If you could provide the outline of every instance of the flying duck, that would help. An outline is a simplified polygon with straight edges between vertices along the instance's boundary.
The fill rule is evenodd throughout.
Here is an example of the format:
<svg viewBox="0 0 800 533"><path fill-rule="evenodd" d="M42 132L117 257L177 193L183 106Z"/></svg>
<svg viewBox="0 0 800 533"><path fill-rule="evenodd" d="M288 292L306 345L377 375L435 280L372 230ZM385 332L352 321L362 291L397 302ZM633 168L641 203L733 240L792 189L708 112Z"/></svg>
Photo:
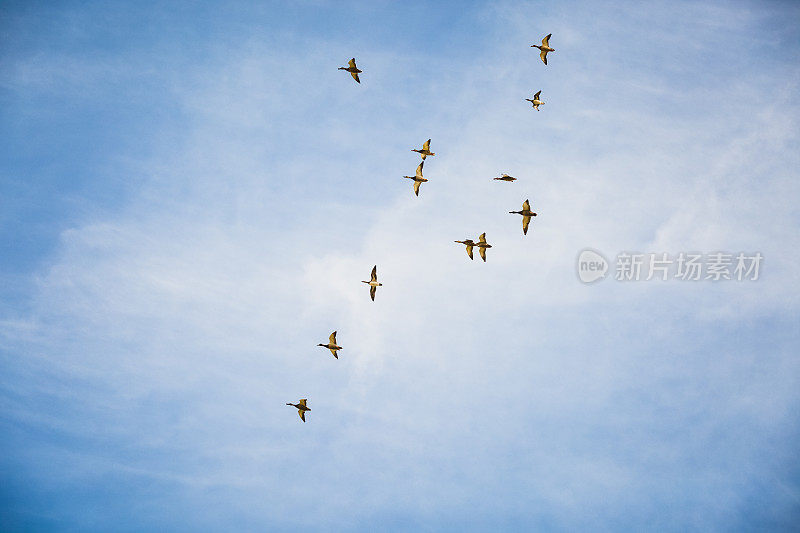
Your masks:
<svg viewBox="0 0 800 533"><path fill-rule="evenodd" d="M553 34L548 34L542 41L542 45L531 45L531 47L535 47L541 50L540 57L546 66L547 64L547 53L556 51L549 46L549 39Z"/></svg>
<svg viewBox="0 0 800 533"><path fill-rule="evenodd" d="M312 410L306 406L306 402L307 404L307 399L300 399L297 404L287 403L285 404L294 407L298 409L298 413L301 419L305 422L305 412Z"/></svg>
<svg viewBox="0 0 800 533"><path fill-rule="evenodd" d="M479 236L479 242L474 244L475 246L479 248L479 253L483 261L486 262L486 249L493 247L487 243L485 236L485 232Z"/></svg>
<svg viewBox="0 0 800 533"><path fill-rule="evenodd" d="M339 67L338 70L344 70L350 73L353 78L354 78L356 82L360 83L360 80L358 74L363 72L356 67L356 63L354 57L348 62L349 66L347 67Z"/></svg>
<svg viewBox="0 0 800 533"><path fill-rule="evenodd" d="M544 104L546 102L540 101L539 97L541 93L541 89L534 95L533 99L527 99L527 98L524 100L531 102L534 109L535 108L538 112L539 110L539 106Z"/></svg>
<svg viewBox="0 0 800 533"><path fill-rule="evenodd" d="M338 359L337 351L343 349L342 347L337 345L336 340L336 330L330 335L328 344L317 344L319 346L329 349L335 358Z"/></svg>
<svg viewBox="0 0 800 533"><path fill-rule="evenodd" d="M428 180L424 178L422 172L424 163L424 159L419 165L416 170L415 176L402 176L405 178L414 180L414 191L416 196L420 195L419 194L419 189L422 182L427 182Z"/></svg>
<svg viewBox="0 0 800 533"><path fill-rule="evenodd" d="M521 211L512 211L508 213L513 214L519 214L523 216L523 232L526 236L531 217L537 216L537 213L531 211L529 202L526 198Z"/></svg>
<svg viewBox="0 0 800 533"><path fill-rule="evenodd" d="M436 154L430 151L430 145L431 139L428 139L423 145L422 150L412 149L412 151L419 153L421 156L422 160L426 160L426 156L435 156Z"/></svg>
<svg viewBox="0 0 800 533"><path fill-rule="evenodd" d="M471 239L467 239L463 241L453 241L457 243L464 244L466 247L466 251L468 255L471 260L473 259L473 246L475 246L475 244Z"/></svg>
<svg viewBox="0 0 800 533"><path fill-rule="evenodd" d="M510 182L516 181L517 178L510 176L509 175L504 173L500 176L502 177L498 177L492 178L495 180L505 181Z"/></svg>
<svg viewBox="0 0 800 533"><path fill-rule="evenodd" d="M372 268L371 277L371 281L362 281L370 286L370 296L373 302L375 300L375 296L377 288L378 287L383 285L377 281L377 274L376 265Z"/></svg>

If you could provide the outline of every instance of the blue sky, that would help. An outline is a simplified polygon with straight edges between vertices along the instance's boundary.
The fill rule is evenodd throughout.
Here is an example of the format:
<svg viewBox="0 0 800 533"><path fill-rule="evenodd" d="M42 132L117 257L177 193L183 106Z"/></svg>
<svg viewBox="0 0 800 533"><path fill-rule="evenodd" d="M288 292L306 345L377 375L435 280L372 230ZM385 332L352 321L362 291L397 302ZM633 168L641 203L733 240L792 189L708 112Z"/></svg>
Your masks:
<svg viewBox="0 0 800 533"><path fill-rule="evenodd" d="M84 3L4 2L0 13L0 529L29 531L410 530L789 531L800 522L800 383L798 181L799 8L790 2L745 2L514 2ZM574 258L588 246L613 258L617 252L760 251L766 259L757 282L578 282ZM487 263L469 261L455 241L484 232L493 246ZM421 196L414 197L407 179L420 160L409 150L433 138ZM539 213L526 237L512 211L529 197ZM556 51L545 68L530 45L549 32ZM384 284L373 304L361 282L375 263ZM337 362L317 346L336 328L343 349ZM337 68L354 55L364 73L360 86ZM284 403L303 397L313 409L306 425ZM545 104L537 114L524 99L541 88ZM520 178L511 184L490 181L503 171Z"/></svg>

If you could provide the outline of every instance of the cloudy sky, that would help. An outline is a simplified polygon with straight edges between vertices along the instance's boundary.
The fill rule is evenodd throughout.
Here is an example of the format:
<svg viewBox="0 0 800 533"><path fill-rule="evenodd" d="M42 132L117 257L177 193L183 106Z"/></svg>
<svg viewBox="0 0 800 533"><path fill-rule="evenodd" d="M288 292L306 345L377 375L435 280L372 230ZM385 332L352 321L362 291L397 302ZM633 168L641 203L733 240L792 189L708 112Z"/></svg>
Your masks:
<svg viewBox="0 0 800 533"><path fill-rule="evenodd" d="M33 531L414 530L688 531L789 530L800 522L800 231L800 102L800 7L790 2L435 2L9 2L0 5L0 487L0 529ZM764 257L758 281L615 281L612 262L622 252L760 252ZM612 261L609 278L588 286L578 281L575 257L588 246ZM420 159L411 150L430 137L436 156L427 160L421 196L414 197L409 179ZM492 245L487 262L470 261L455 241L483 233ZM524 237L516 211L528 197L539 214ZM554 52L545 67L531 46L549 32ZM363 283L375 263L383 283L373 304ZM334 329L343 348L338 361L318 346ZM305 425L285 403L308 397L312 410ZM354 56L363 72L360 86L338 69ZM524 99L539 89L546 103L537 114ZM490 180L504 171L520 178L515 184Z"/></svg>

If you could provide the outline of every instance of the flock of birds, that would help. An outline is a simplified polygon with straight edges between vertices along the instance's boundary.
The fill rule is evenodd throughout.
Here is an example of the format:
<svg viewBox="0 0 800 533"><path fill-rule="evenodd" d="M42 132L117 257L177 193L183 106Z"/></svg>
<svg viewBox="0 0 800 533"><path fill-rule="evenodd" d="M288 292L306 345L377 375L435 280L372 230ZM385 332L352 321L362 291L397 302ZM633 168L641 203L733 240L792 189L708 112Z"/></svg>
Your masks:
<svg viewBox="0 0 800 533"><path fill-rule="evenodd" d="M413 181L414 194L419 197L420 185L428 181L423 175L423 169L426 157L437 155L430 150L431 138L423 143L422 149L412 149L412 151L419 153L422 160L418 166L414 176L402 176ZM465 245L468 257L473 260L473 250L477 247L482 260L486 263L486 250L492 247L486 240L485 232L478 237L477 243L470 239L453 241ZM525 199L520 211L509 211L510 214L518 214L522 216L522 222L523 234L527 235L530 219L538 215L531 210L529 200ZM540 57L543 63L547 66L547 53L556 51L549 44L549 40L552 34L548 34L542 41L541 45L534 44L530 46L540 50ZM382 286L377 277L377 264L371 271L370 281L361 281L369 286L370 299L374 302L378 286ZM316 346L327 348L338 361L338 351L343 349L336 341L337 330L330 334L327 345L321 343ZM312 410L307 406L308 399L304 398L295 403L286 403L286 405L296 408L301 419L305 422L305 413ZM364 72L357 67L354 57L348 63L348 67L339 67L338 70L343 70L351 74L354 80L360 84L359 74ZM533 108L539 111L539 106L545 103L540 99L541 89L534 94L532 99L528 98L524 99L531 103ZM499 177L492 178L497 181L514 182L517 178L504 173Z"/></svg>

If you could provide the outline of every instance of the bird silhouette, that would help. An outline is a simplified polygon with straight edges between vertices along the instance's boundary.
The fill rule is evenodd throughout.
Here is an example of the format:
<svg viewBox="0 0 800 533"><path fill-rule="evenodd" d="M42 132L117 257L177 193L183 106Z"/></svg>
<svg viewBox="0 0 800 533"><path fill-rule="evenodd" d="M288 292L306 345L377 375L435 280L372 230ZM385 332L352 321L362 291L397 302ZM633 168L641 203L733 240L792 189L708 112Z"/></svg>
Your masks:
<svg viewBox="0 0 800 533"><path fill-rule="evenodd" d="M364 72L356 67L356 63L353 57L348 63L349 67L339 67L338 70L344 70L350 73L353 78L360 84L360 80L358 74Z"/></svg>
<svg viewBox="0 0 800 533"><path fill-rule="evenodd" d="M518 211L510 211L509 214L519 214L523 216L523 222L522 226L523 228L523 232L526 236L531 217L537 216L537 213L531 211L529 201L526 199L523 204L522 210Z"/></svg>
<svg viewBox="0 0 800 533"><path fill-rule="evenodd" d="M362 281L370 286L370 296L372 301L374 302L377 288L378 287L383 285L377 281L377 274L376 265L372 268L371 277L371 281Z"/></svg>
<svg viewBox="0 0 800 533"><path fill-rule="evenodd" d="M298 413L303 422L305 422L305 412L312 410L307 407L307 399L300 399L297 404L287 403L285 404L294 407L298 409Z"/></svg>
<svg viewBox="0 0 800 533"><path fill-rule="evenodd" d="M424 159L419 165L416 170L415 176L402 176L405 178L410 179L414 181L414 185L413 187L415 195L418 196L421 183L429 181L423 177L423 173Z"/></svg>
<svg viewBox="0 0 800 533"><path fill-rule="evenodd" d="M329 344L318 344L318 346L323 347L329 349L335 358L338 359L337 351L343 349L342 347L337 345L336 336L337 332L335 330L329 337Z"/></svg>
<svg viewBox="0 0 800 533"><path fill-rule="evenodd" d="M418 153L421 155L422 160L426 160L426 156L435 156L436 154L430 151L430 145L431 139L428 139L423 145L422 150L414 149L411 150Z"/></svg>
<svg viewBox="0 0 800 533"><path fill-rule="evenodd" d="M549 39L553 34L548 34L542 41L542 45L530 45L533 47L540 49L541 53L540 52L540 57L544 64L547 65L547 53L556 51L549 46Z"/></svg>

